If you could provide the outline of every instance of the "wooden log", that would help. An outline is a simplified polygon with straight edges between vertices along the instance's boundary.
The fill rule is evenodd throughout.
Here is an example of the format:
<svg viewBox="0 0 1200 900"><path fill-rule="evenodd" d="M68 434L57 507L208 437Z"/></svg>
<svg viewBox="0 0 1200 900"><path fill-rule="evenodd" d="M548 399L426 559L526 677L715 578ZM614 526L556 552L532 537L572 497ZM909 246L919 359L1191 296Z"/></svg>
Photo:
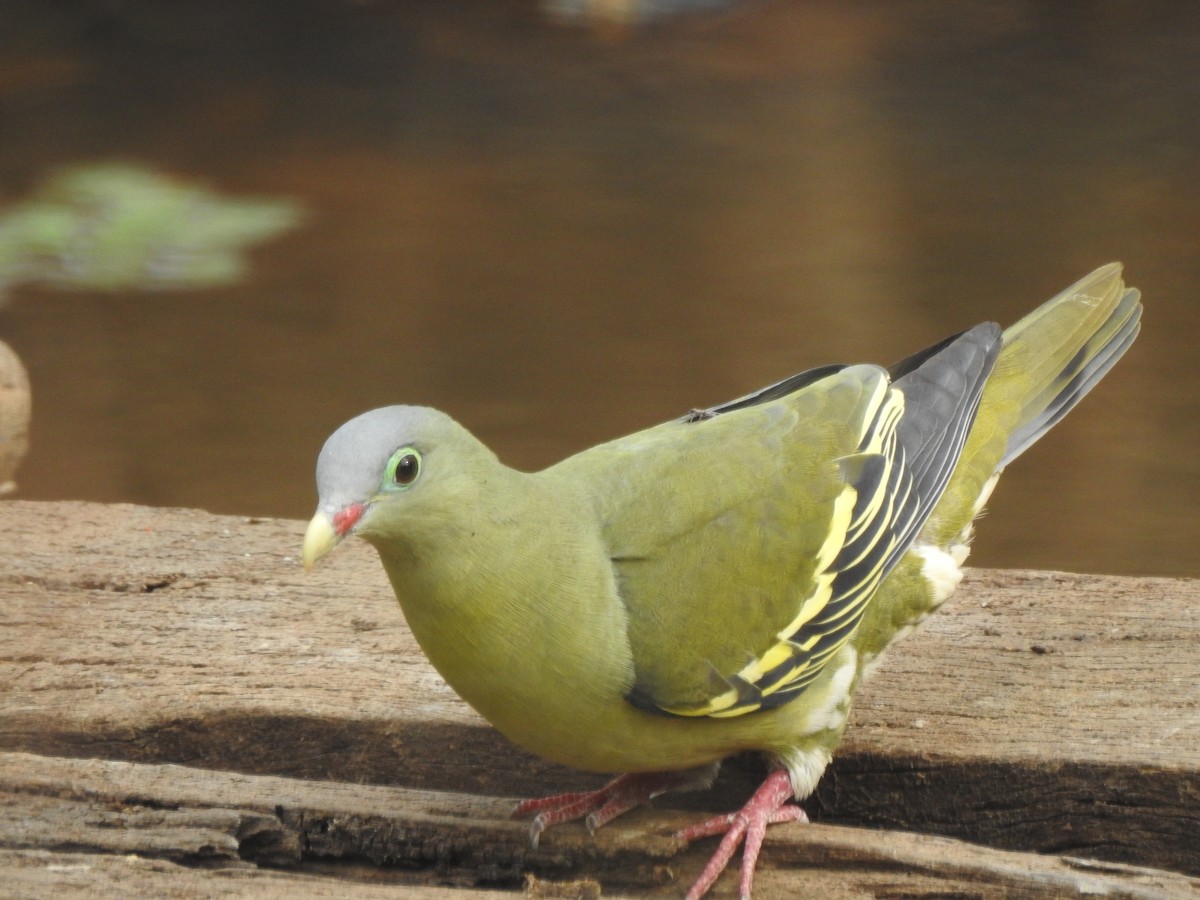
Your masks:
<svg viewBox="0 0 1200 900"><path fill-rule="evenodd" d="M142 507L7 501L0 506L0 750L91 761L113 760L304 780L467 795L470 820L500 821L486 799L592 786L601 779L546 763L508 744L451 693L416 648L371 549L350 541L307 577L296 560L303 524ZM997 848L1088 857L1196 875L1200 864L1200 581L974 570L946 609L888 655L859 696L845 743L809 809L825 821L949 835ZM523 871L557 882L590 879L648 892L661 865L685 872L698 865L709 846L634 864L603 849L587 863L556 867L529 855L519 826L507 822L488 839L506 887ZM733 763L711 792L668 799L600 831L595 842L577 827L558 830L604 849L624 835L641 844L692 817L684 809L724 810L740 803L761 771L753 761ZM243 833L273 833L259 806L247 807L233 782L221 782L203 805L207 818L162 822L169 835L233 834L212 861L225 866L242 859ZM789 896L787 877L817 878L789 869L811 851L771 850L819 840L774 829L759 895ZM975 879L906 860L885 871L934 880L909 884L918 895ZM12 843L8 819L0 838L14 872L34 872L28 853L73 853L77 850ZM853 829L845 843L933 841L887 831ZM196 863L180 838L178 855L145 852L167 867ZM474 876L443 861L435 863L465 885ZM302 843L300 867L314 865L318 855ZM345 795L335 808L354 810L354 795ZM12 809L34 801L18 790ZM388 834L401 826L372 819ZM360 831L368 848L382 838Z"/></svg>
<svg viewBox="0 0 1200 900"><path fill-rule="evenodd" d="M0 853L0 870L29 868L30 853L71 855L73 862L56 862L57 870L118 854L174 864L178 880L198 888L212 877L185 876L196 869L300 866L305 857L324 860L365 859L380 867L373 880L399 888L520 882L522 872L537 871L536 890L541 896L598 896L600 881L625 893L663 893L696 876L705 854L655 831L683 826L688 818L681 812L643 810L590 836L578 826L552 829L534 849L526 838L527 824L510 819L511 802L465 794L246 775L184 767L0 753L0 830L8 856ZM1200 889L1200 880L1160 871L1082 860L1002 851L924 835L816 825L773 832L759 895L790 897L800 882L811 896L834 897L877 896L882 891L913 896L968 892L973 896L1078 896L1100 894L1145 898L1186 895ZM294 880L258 882L239 875L257 894L299 890ZM142 884L149 890L167 868L158 866ZM40 881L61 881L53 871Z"/></svg>

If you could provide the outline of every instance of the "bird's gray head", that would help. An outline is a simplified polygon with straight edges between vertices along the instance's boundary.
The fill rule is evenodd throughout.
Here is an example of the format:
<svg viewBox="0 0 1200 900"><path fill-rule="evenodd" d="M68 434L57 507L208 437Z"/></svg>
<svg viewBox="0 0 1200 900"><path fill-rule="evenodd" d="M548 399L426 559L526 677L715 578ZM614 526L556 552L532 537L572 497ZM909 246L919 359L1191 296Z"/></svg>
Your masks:
<svg viewBox="0 0 1200 900"><path fill-rule="evenodd" d="M308 569L348 534L355 531L367 535L371 511L400 504L407 493L416 493L426 481L437 480L436 468L460 468L481 453L492 458L490 452L449 416L428 407L392 406L369 411L343 424L328 438L318 457L316 477L319 499L317 512L308 527L303 544L303 562Z"/></svg>

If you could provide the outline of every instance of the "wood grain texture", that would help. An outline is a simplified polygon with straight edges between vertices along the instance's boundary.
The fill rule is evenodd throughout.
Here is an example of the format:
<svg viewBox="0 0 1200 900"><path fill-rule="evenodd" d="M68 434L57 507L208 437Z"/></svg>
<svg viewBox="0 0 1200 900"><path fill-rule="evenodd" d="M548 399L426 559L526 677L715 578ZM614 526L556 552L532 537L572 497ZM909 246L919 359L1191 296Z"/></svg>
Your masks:
<svg viewBox="0 0 1200 900"><path fill-rule="evenodd" d="M595 785L601 778L543 762L507 743L448 690L414 645L373 551L361 542L348 542L306 577L296 559L304 523L214 516L199 511L85 504L0 502L0 750L51 757L181 766L215 777L283 776L301 785L336 781L338 789L421 790L464 797L460 819L500 822L489 800ZM883 835L895 843L910 839L895 829L956 837L994 848L1081 856L1196 875L1200 868L1200 581L976 570L929 626L891 651L861 693L842 750L809 806L825 822L872 826L850 831L856 845ZM266 843L275 826L229 782L217 782L200 818L191 817L192 800L179 800L184 819L123 819L143 849L94 848L97 879L114 877L110 855L132 852L156 857L154 879L196 869L198 846L212 846L210 865L226 868L248 862L239 847ZM671 888L613 871L629 862L600 850L590 863L555 867L528 856L521 825L504 821L485 841L504 876L473 878L471 866L408 859L405 865L454 872L453 883L514 886L527 871L556 883L582 879L671 897ZM755 760L735 760L711 792L668 799L598 832L599 848L623 834L643 843L702 810L722 810L740 804L761 770ZM0 845L11 852L0 864L23 879L38 868L29 853L77 853L75 848L13 843L13 816L52 822L54 789L8 793ZM771 839L760 895L789 897L788 878L817 879L802 851L771 849L792 842L790 827ZM897 883L919 896L973 880L948 866L918 870L910 860L879 870L856 897L887 893L880 871L933 880ZM360 849L331 856L301 841L298 862L280 832L279 859L253 861L295 868L372 855ZM634 872L698 868L709 847L705 845L628 866ZM348 793L323 803L352 811L364 799ZM170 835L170 851L148 853L153 834ZM364 825L356 838L376 847L381 838ZM391 834L400 828L393 817L370 826ZM1182 880L1153 890L1190 891L1194 883ZM582 828L560 832L592 843Z"/></svg>
<svg viewBox="0 0 1200 900"><path fill-rule="evenodd" d="M698 874L706 854L661 834L689 821L683 812L642 810L589 836L582 827L559 827L547 833L535 851L527 840L527 824L509 819L510 802L464 794L245 775L184 767L0 753L0 834L5 836L0 871L31 869L38 853L54 861L74 854L75 862L42 863L44 874L56 880L74 866L114 867L82 860L131 855L157 864L150 879L122 867L149 891L162 873L222 869L304 868L305 858L326 863L295 874L339 874L339 884L371 879L381 891L522 883L522 873L535 872L536 896L598 896L599 886L624 894L671 896ZM955 895L1058 897L1102 894L1144 898L1187 895L1200 889L1200 881L1177 874L1092 861L1001 851L928 835L817 825L773 831L759 886L759 897L789 897L800 883L813 896L832 897ZM224 883L256 892L296 891L304 882L258 882L247 874ZM204 891L203 880L191 875L180 882ZM352 863L365 860L377 868L365 871ZM330 861L351 861L350 868L335 868Z"/></svg>

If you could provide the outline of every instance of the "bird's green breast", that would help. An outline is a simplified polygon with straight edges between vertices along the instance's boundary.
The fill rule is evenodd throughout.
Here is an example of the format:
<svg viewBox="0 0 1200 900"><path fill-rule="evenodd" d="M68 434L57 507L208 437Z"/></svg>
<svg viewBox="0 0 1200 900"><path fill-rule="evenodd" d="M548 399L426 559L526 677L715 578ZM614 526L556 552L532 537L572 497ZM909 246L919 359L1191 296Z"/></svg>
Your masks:
<svg viewBox="0 0 1200 900"><path fill-rule="evenodd" d="M574 742L586 741L619 713L633 679L624 609L614 599L613 577L607 556L587 518L587 503L539 483L538 477L510 471L492 479L463 519L466 527L424 534L405 544L374 540L410 628L426 655L454 690L512 740L555 759L572 756Z"/></svg>

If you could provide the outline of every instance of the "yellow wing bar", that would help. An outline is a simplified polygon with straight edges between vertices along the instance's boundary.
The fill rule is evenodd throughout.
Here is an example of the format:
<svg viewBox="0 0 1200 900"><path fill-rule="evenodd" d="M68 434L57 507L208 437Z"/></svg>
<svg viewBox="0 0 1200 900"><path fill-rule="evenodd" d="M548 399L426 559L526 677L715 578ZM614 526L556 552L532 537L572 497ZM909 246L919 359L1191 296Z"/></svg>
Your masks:
<svg viewBox="0 0 1200 900"><path fill-rule="evenodd" d="M777 634L777 642L734 675L721 678L729 688L702 705L664 708L667 713L684 716L730 717L780 705L805 689L819 674L825 664L851 636L872 596L895 559L897 544L919 513L919 505L895 429L904 411L904 394L881 382L871 413L865 417L857 452L839 460L845 485L833 505L826 539L817 555L813 579L794 619Z"/></svg>

